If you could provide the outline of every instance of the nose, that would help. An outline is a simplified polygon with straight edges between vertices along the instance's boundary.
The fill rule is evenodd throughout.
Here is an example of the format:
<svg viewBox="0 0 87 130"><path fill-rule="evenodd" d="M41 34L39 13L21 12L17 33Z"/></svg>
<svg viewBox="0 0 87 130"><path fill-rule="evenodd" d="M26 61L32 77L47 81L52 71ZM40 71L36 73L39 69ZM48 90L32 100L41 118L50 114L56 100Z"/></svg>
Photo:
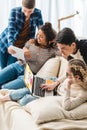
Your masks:
<svg viewBox="0 0 87 130"><path fill-rule="evenodd" d="M25 16L28 17L29 15L29 13L25 12Z"/></svg>

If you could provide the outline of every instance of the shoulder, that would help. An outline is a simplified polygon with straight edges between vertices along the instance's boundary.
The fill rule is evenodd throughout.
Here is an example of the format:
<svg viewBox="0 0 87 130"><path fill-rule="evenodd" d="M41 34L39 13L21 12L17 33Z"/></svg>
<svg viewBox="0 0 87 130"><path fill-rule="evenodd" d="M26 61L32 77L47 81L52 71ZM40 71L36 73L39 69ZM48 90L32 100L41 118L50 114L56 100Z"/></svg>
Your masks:
<svg viewBox="0 0 87 130"><path fill-rule="evenodd" d="M35 13L40 13L42 11L40 9L36 8L34 10Z"/></svg>
<svg viewBox="0 0 87 130"><path fill-rule="evenodd" d="M18 7L11 9L10 16L12 18L16 18L16 20L18 20L22 21L19 19L23 19L24 17L24 15L22 11L22 7Z"/></svg>
<svg viewBox="0 0 87 130"><path fill-rule="evenodd" d="M79 48L83 47L83 48L87 47L87 39L83 39L83 40L78 41L78 46Z"/></svg>
<svg viewBox="0 0 87 130"><path fill-rule="evenodd" d="M36 15L40 15L41 14L41 10L36 8L34 9L34 13L32 14Z"/></svg>
<svg viewBox="0 0 87 130"><path fill-rule="evenodd" d="M16 13L20 12L18 13L22 12L22 7L14 7L16 8L12 8L11 11L11 12Z"/></svg>

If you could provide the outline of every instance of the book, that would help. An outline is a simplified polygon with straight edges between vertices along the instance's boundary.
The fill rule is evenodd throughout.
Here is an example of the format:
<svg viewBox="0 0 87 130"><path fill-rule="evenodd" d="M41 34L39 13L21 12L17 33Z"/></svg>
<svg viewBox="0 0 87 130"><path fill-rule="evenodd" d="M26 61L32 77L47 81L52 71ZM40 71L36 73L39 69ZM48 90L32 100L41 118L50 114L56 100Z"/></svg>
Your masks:
<svg viewBox="0 0 87 130"><path fill-rule="evenodd" d="M16 59L20 59L24 61L25 61L24 54L24 53L23 49L19 48L15 46L11 46L12 48L15 52L15 54L12 54L12 56L18 58Z"/></svg>

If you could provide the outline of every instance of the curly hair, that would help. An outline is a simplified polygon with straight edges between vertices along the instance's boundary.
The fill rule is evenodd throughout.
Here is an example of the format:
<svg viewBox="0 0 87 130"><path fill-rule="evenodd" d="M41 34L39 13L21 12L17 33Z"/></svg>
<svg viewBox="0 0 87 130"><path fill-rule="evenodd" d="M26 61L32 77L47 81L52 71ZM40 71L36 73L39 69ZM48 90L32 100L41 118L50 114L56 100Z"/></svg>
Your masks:
<svg viewBox="0 0 87 130"><path fill-rule="evenodd" d="M46 22L44 25L40 26L39 30L43 30L42 31L46 37L47 46L48 48L52 47L56 47L55 39L57 34L57 33L53 28L51 23L50 22ZM38 44L37 41L36 43Z"/></svg>
<svg viewBox="0 0 87 130"><path fill-rule="evenodd" d="M70 60L68 64L70 68L70 69L74 76L77 75L79 75L81 81L84 82L85 82L85 80L87 76L87 67L85 63L81 60L77 59L73 59L71 60Z"/></svg>

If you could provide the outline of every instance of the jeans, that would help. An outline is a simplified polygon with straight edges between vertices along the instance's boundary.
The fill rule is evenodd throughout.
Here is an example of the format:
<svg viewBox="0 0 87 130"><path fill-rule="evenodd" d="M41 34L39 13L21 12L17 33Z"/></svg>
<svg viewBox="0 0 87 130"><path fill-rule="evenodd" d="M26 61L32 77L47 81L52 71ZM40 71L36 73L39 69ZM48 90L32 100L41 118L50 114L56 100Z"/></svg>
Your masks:
<svg viewBox="0 0 87 130"><path fill-rule="evenodd" d="M10 65L1 70L0 71L0 87L6 89L15 89L22 88L26 86L24 82L24 66L18 61L14 63L13 63Z"/></svg>
<svg viewBox="0 0 87 130"><path fill-rule="evenodd" d="M39 97L36 97L32 96L32 95L29 90L29 89L25 87L26 88L20 88L22 89L15 90L10 93L10 97L12 101L16 101L21 105L23 106L32 101L38 98Z"/></svg>
<svg viewBox="0 0 87 130"><path fill-rule="evenodd" d="M14 57L6 52L4 53L0 51L0 65L1 69L2 69L11 64L17 61L17 58Z"/></svg>

